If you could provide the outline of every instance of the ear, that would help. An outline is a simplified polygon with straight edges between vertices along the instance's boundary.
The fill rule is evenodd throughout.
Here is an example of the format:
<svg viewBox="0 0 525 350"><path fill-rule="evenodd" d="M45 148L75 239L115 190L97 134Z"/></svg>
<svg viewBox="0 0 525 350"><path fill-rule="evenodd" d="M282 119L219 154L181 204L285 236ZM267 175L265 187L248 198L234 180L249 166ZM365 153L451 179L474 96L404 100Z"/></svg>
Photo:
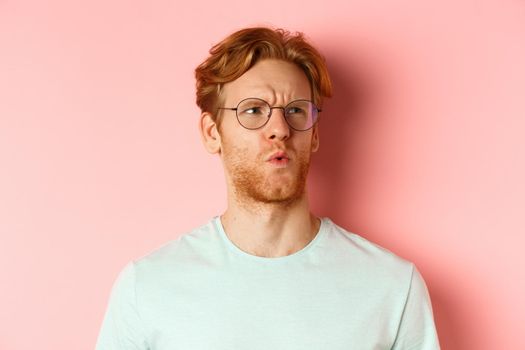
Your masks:
<svg viewBox="0 0 525 350"><path fill-rule="evenodd" d="M312 133L312 137L311 150L312 154L313 152L317 152L319 148L319 132L318 127L319 129L319 123L316 123L313 128Z"/></svg>
<svg viewBox="0 0 525 350"><path fill-rule="evenodd" d="M204 112L201 114L199 126L201 134L202 141L205 147L208 152L213 154L218 153L220 154L221 148L221 140L217 125L213 118L212 114L208 112Z"/></svg>

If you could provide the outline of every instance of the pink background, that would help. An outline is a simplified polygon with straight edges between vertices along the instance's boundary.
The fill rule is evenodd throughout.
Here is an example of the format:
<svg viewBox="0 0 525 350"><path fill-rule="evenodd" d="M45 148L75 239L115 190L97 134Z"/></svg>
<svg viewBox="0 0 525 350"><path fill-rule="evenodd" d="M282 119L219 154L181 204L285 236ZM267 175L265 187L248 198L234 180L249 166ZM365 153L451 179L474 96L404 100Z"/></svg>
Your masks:
<svg viewBox="0 0 525 350"><path fill-rule="evenodd" d="M199 111L195 104L193 70L205 57L210 46L239 27L261 24L271 24L305 32L326 57L334 81L335 97L327 102L321 126L321 150L315 157L310 180L314 211L416 263L428 284L442 349L524 349L525 300L524 228L525 168L525 3L521 1L364 1L323 1L308 5L301 1L191 1L185 5L172 1L0 1L0 349L93 349L114 278L127 261L145 254L225 210L225 188L220 161L203 150L197 130Z"/></svg>

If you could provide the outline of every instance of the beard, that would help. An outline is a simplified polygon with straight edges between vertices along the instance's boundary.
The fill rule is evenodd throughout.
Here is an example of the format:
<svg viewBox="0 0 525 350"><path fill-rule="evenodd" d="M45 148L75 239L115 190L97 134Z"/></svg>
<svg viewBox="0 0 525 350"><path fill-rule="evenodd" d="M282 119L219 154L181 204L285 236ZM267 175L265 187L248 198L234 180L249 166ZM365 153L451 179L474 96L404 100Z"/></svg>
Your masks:
<svg viewBox="0 0 525 350"><path fill-rule="evenodd" d="M223 142L222 152L225 168L230 177L234 193L239 201L252 204L254 203L275 204L285 206L289 206L304 197L306 189L306 183L310 162L311 153L308 151L301 153L297 153L289 165L293 169L285 168L268 169L263 154L259 155L255 160L250 158L248 150L231 145Z"/></svg>

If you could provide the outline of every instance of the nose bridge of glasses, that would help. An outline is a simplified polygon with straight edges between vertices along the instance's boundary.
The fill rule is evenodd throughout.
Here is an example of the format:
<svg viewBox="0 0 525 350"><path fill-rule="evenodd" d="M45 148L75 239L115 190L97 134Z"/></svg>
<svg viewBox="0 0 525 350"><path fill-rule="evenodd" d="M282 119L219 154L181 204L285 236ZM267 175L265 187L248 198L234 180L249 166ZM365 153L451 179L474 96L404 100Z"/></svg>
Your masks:
<svg viewBox="0 0 525 350"><path fill-rule="evenodd" d="M268 117L269 119L272 115L274 109L278 109L282 110L283 116L286 120L286 108L281 106L272 106L274 107L269 107L269 113Z"/></svg>

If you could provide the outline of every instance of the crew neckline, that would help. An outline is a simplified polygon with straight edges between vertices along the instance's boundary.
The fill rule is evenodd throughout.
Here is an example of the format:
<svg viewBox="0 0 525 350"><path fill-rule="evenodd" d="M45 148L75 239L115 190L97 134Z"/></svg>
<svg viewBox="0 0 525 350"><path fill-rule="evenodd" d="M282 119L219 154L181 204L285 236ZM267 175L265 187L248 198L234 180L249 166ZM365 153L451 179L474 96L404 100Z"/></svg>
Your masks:
<svg viewBox="0 0 525 350"><path fill-rule="evenodd" d="M215 216L212 220L217 231L227 246L231 250L237 254L249 259L256 261L265 262L279 262L286 261L299 258L304 255L316 245L325 234L326 228L327 223L328 225L328 219L324 217L320 217L321 222L318 231L312 240L305 246L301 249L291 254L283 256L277 257L264 257L251 254L241 249L236 245L232 242L225 232L224 228L221 221L220 216Z"/></svg>

